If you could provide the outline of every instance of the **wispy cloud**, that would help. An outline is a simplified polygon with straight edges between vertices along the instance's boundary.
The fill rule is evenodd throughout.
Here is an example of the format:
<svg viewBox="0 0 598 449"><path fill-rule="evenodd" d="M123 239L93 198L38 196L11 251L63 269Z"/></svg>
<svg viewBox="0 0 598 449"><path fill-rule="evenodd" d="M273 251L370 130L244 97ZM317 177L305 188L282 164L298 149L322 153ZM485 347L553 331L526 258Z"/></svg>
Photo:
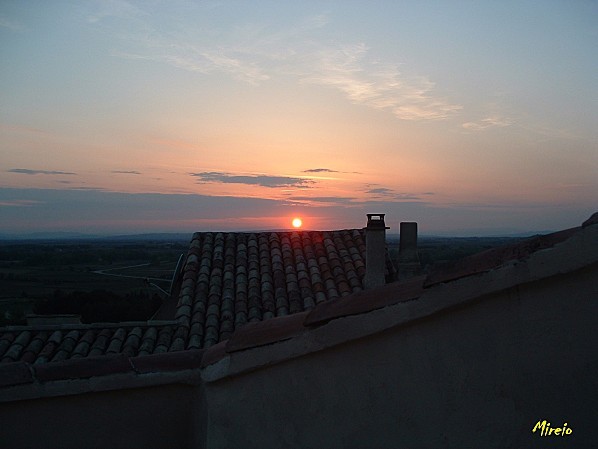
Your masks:
<svg viewBox="0 0 598 449"><path fill-rule="evenodd" d="M176 28L170 29L152 23L149 17L125 2L115 1L92 15L89 20L94 23L106 22L107 32L121 37L126 46L114 55L124 58L148 60L164 63L185 70L204 74L224 72L235 79L256 85L277 78L291 76L301 83L327 86L338 90L351 102L386 111L403 120L435 120L447 118L463 108L435 93L436 84L426 77L398 70L398 61L379 61L365 42L340 42L326 32L327 15L318 15L297 21L294 26L286 26L277 30L256 25L240 24L231 30L221 30L208 21L203 27L195 24L191 28L178 21ZM128 14L134 19L125 29L124 23L102 19L120 17Z"/></svg>
<svg viewBox="0 0 598 449"><path fill-rule="evenodd" d="M499 116L491 116L475 122L467 122L462 124L462 128L473 131L480 131L488 128L501 127L505 127L509 126L513 124L512 120L508 118Z"/></svg>
<svg viewBox="0 0 598 449"><path fill-rule="evenodd" d="M231 74L238 79L257 84L258 82L267 80L270 78L256 62L246 61L241 57L236 57L232 55L228 55L225 50L219 50L215 51L205 51L198 54L207 61L208 61L211 66L220 70Z"/></svg>
<svg viewBox="0 0 598 449"><path fill-rule="evenodd" d="M142 10L127 1L121 0L104 0L104 1L92 3L95 9L87 14L87 20L91 23L96 23L102 20L107 19L119 18L130 19L137 16L143 15Z"/></svg>
<svg viewBox="0 0 598 449"><path fill-rule="evenodd" d="M291 196L286 199L293 202L297 202L309 205L313 203L318 203L318 205L349 205L353 203L358 202L357 198L350 197L336 196L313 196L315 197L307 196Z"/></svg>
<svg viewBox="0 0 598 449"><path fill-rule="evenodd" d="M165 63L184 70L205 74L216 72L224 72L236 79L252 84L257 84L270 78L255 62L246 61L242 58L229 55L225 49L216 49L212 50L190 45L180 45L166 42L162 44L153 43L153 47L165 47L164 51L147 54L139 54L123 52L118 52L114 55L126 59L146 60Z"/></svg>
<svg viewBox="0 0 598 449"><path fill-rule="evenodd" d="M384 188L373 188L375 189L370 189L365 192L369 194L382 195L388 196L390 195L394 195L394 191L392 189Z"/></svg>
<svg viewBox="0 0 598 449"><path fill-rule="evenodd" d="M362 172L354 171L342 171L326 168L314 168L312 169L307 169L302 171L302 173L318 174L325 173L333 173L352 174L363 174Z"/></svg>
<svg viewBox="0 0 598 449"><path fill-rule="evenodd" d="M317 52L313 72L301 78L303 82L331 86L342 92L354 103L391 112L399 119L408 120L431 120L447 118L462 109L462 105L452 104L444 99L433 94L435 83L422 76L407 76L399 71L396 64L383 63L368 57L369 48L363 43L322 49Z"/></svg>
<svg viewBox="0 0 598 449"><path fill-rule="evenodd" d="M7 172L23 174L30 175L76 175L76 173L72 172L58 171L38 170L19 168L8 169Z"/></svg>
<svg viewBox="0 0 598 449"><path fill-rule="evenodd" d="M230 184L241 184L259 186L271 188L291 187L300 188L308 188L314 181L302 178L282 176L256 175L239 175L222 172L202 172L198 173L191 173L191 175L197 178L199 183L205 183L214 182Z"/></svg>
<svg viewBox="0 0 598 449"><path fill-rule="evenodd" d="M0 207L29 207L40 203L39 201L31 200L0 200Z"/></svg>
<svg viewBox="0 0 598 449"><path fill-rule="evenodd" d="M141 175L142 173L138 171L132 170L113 170L112 173L119 174L126 174Z"/></svg>
<svg viewBox="0 0 598 449"><path fill-rule="evenodd" d="M373 188L369 188L364 192L369 195L372 200L381 200L391 202L416 201L423 201L425 200L421 197L434 195L432 192L418 193L412 193L398 192L392 189L384 187L377 187Z"/></svg>
<svg viewBox="0 0 598 449"><path fill-rule="evenodd" d="M336 170L334 170L326 168L313 168L315 169L311 169L303 170L303 173L340 173Z"/></svg>

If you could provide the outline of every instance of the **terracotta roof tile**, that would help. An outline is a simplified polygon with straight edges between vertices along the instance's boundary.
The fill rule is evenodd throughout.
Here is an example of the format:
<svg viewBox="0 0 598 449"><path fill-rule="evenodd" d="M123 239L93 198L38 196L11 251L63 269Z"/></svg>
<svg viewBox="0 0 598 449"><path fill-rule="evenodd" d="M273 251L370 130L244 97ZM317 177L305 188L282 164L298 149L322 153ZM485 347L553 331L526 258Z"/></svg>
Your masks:
<svg viewBox="0 0 598 449"><path fill-rule="evenodd" d="M100 331L92 345L89 354L91 357L100 355L104 354L104 352L107 346L112 333L111 329L104 329Z"/></svg>
<svg viewBox="0 0 598 449"><path fill-rule="evenodd" d="M3 333L0 337L0 357L3 357L6 352L10 347L12 343L14 340L15 336L13 332L5 332L7 333Z"/></svg>
<svg viewBox="0 0 598 449"><path fill-rule="evenodd" d="M76 345L79 338L79 331L75 330L72 330L65 335L52 358L51 361L60 361L65 360L69 358L71 353L74 349Z"/></svg>
<svg viewBox="0 0 598 449"><path fill-rule="evenodd" d="M170 351L181 351L186 349L186 343L188 335L188 331L186 327L180 326L175 330L169 350Z"/></svg>
<svg viewBox="0 0 598 449"><path fill-rule="evenodd" d="M40 328L21 326L12 331L0 333L0 363L7 363L21 361L36 365L59 362L67 360L101 356L108 354L123 354L130 357L147 355L157 352L162 352L186 349L188 334L186 327L167 324L152 326L141 323L120 323L120 325L108 325L104 328L100 325L64 325L49 330L47 325Z"/></svg>
<svg viewBox="0 0 598 449"><path fill-rule="evenodd" d="M42 349L39 354L34 363L37 364L45 363L51 360L54 355L56 350L59 346L62 340L63 336L62 332L59 330L55 330L51 335Z"/></svg>
<svg viewBox="0 0 598 449"><path fill-rule="evenodd" d="M21 355L25 348L28 344L31 338L31 332L27 331L23 331L16 335L16 337L12 343L12 344L5 353L2 359L2 362L11 362L18 361Z"/></svg>
<svg viewBox="0 0 598 449"><path fill-rule="evenodd" d="M73 358L79 358L87 356L91 348L92 343L95 339L95 332L91 330L87 330L84 334L79 341L77 345L74 349L72 355Z"/></svg>
<svg viewBox="0 0 598 449"><path fill-rule="evenodd" d="M33 382L33 377L29 364L22 362L7 363L0 364L0 387L5 387L23 384Z"/></svg>
<svg viewBox="0 0 598 449"><path fill-rule="evenodd" d="M154 349L158 334L158 331L156 327L150 327L145 330L139 350L139 355L147 355L152 354Z"/></svg>
<svg viewBox="0 0 598 449"><path fill-rule="evenodd" d="M226 344L226 352L233 352L245 349L249 347L261 346L290 338L307 330L303 324L308 312L304 312L283 317L279 317L263 322L249 324L238 330Z"/></svg>
<svg viewBox="0 0 598 449"><path fill-rule="evenodd" d="M332 319L363 313L397 303L412 300L417 298L423 293L423 283L426 276L422 276L406 281L388 284L371 291L364 291L346 298L340 298L320 304L307 315L304 324L308 326L318 325L326 322Z"/></svg>
<svg viewBox="0 0 598 449"><path fill-rule="evenodd" d="M173 332L171 327L164 327L159 330L158 335L154 349L153 353L158 353L167 352L170 346Z"/></svg>
<svg viewBox="0 0 598 449"><path fill-rule="evenodd" d="M365 274L365 253L364 230L322 231L242 233L194 233L186 261L179 295L176 318L181 325L193 328L189 335L188 347L209 347L229 337L238 329L247 324L311 310L316 304L355 293L363 289L363 278Z"/></svg>
<svg viewBox="0 0 598 449"><path fill-rule="evenodd" d="M48 337L48 332L39 332L34 335L26 349L24 351L21 360L28 363L32 363L36 360L37 355L42 349Z"/></svg>
<svg viewBox="0 0 598 449"><path fill-rule="evenodd" d="M121 352L121 349L126 336L126 332L123 328L119 328L113 334L108 344L108 347L106 351L107 354L117 354Z"/></svg>
<svg viewBox="0 0 598 449"><path fill-rule="evenodd" d="M141 328L138 326L130 330L123 344L122 353L130 357L135 355L140 345L141 339L143 332Z"/></svg>

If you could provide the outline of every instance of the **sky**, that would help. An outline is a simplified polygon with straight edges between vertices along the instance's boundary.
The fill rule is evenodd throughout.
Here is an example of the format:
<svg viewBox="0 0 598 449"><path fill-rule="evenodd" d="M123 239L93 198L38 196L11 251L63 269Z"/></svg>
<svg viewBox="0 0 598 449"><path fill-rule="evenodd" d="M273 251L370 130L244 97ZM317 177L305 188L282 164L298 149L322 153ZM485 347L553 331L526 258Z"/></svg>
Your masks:
<svg viewBox="0 0 598 449"><path fill-rule="evenodd" d="M366 226L366 213L385 213L390 232L398 232L400 221L418 221L421 234L468 236L552 231L577 226L598 209L598 1L252 1L0 1L0 234L52 231L68 231L99 234L288 229L294 217L302 217L304 229L340 229Z"/></svg>

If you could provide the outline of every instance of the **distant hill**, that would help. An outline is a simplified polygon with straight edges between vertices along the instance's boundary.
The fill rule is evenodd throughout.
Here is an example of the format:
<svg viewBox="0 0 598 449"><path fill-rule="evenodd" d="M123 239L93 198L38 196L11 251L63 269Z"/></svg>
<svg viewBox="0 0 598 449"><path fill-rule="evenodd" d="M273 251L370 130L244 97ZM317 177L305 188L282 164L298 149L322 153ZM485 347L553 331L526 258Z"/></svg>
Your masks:
<svg viewBox="0 0 598 449"><path fill-rule="evenodd" d="M123 235L103 236L100 240L121 241L171 241L175 240L178 241L182 240L187 242L191 242L192 233L191 232L187 233L148 233L127 235Z"/></svg>
<svg viewBox="0 0 598 449"><path fill-rule="evenodd" d="M5 241L33 241L46 240L50 241L81 240L120 241L181 241L190 242L193 232L159 233L121 234L112 235L90 234L76 232L54 231L43 232L38 232L18 234L0 234L0 240ZM494 234L481 232L477 236L468 236L457 233L452 236L448 234L433 235L423 234L418 235L420 239L453 238L486 238L490 237L503 238L522 238L551 233L553 231L536 231L513 233L498 233ZM295 230L283 229L277 230L253 230L244 232L260 233L261 232L287 232ZM399 233L387 233L388 240L394 240L399 238Z"/></svg>
<svg viewBox="0 0 598 449"><path fill-rule="evenodd" d="M490 232L486 230L485 231L462 233L464 232L455 232L454 235L448 234L418 234L418 239L441 239L458 238L465 239L488 238L498 238L515 239L533 237L533 236L550 234L556 231L551 230L530 231L514 232ZM400 233L389 233L386 238L395 239L400 239Z"/></svg>
<svg viewBox="0 0 598 449"><path fill-rule="evenodd" d="M0 234L0 240L68 240L91 239L99 238L101 236L74 232L59 232L38 232L18 234Z"/></svg>
<svg viewBox="0 0 598 449"><path fill-rule="evenodd" d="M109 241L190 241L192 233L152 233L113 235L104 235L88 234L73 232L34 232L36 233L12 234L0 234L0 240L9 241L38 241L42 240L51 241L80 240Z"/></svg>

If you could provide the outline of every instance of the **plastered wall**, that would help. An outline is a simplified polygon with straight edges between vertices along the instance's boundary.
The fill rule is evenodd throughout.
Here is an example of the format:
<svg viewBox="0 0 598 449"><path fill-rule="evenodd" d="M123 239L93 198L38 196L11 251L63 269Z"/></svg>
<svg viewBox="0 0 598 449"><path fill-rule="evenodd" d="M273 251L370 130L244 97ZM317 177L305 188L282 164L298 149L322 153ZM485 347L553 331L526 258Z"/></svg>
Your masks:
<svg viewBox="0 0 598 449"><path fill-rule="evenodd" d="M203 448L205 441L205 406L199 386L173 384L142 388L124 389L91 393L41 398L0 404L0 448L46 448L75 449L88 448L158 449L167 448Z"/></svg>
<svg viewBox="0 0 598 449"><path fill-rule="evenodd" d="M581 270L518 286L382 333L270 366L207 383L206 389L209 406L208 447L212 449L242 447L267 448L454 448L591 447L598 439L595 423L598 394L598 348L596 344L596 317L598 313L598 270L595 264ZM546 420L555 428L566 423L573 433L563 436L543 436L531 430L538 420ZM359 319L352 318L352 325L359 325Z"/></svg>

